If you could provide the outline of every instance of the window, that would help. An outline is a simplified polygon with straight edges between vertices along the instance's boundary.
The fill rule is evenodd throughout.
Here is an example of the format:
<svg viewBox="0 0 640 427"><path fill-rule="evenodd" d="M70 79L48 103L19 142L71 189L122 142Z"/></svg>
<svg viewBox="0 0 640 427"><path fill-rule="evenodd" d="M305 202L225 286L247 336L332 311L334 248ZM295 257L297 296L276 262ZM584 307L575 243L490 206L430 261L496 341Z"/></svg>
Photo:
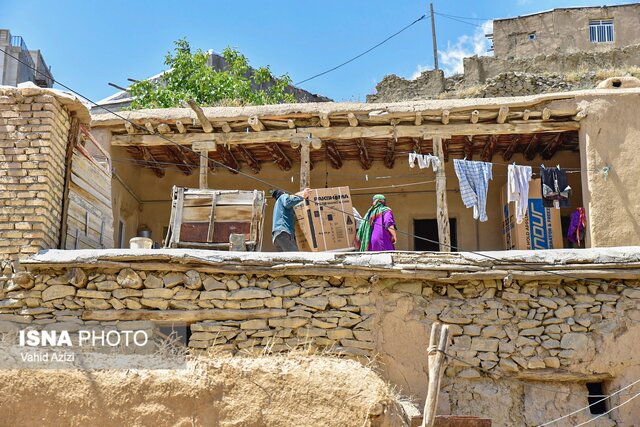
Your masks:
<svg viewBox="0 0 640 427"><path fill-rule="evenodd" d="M597 43L614 42L614 27L613 20L594 20L589 22L589 32L590 42Z"/></svg>
<svg viewBox="0 0 640 427"><path fill-rule="evenodd" d="M531 41L535 41L537 38L536 34L534 31L533 33L529 33L528 36L528 40Z"/></svg>

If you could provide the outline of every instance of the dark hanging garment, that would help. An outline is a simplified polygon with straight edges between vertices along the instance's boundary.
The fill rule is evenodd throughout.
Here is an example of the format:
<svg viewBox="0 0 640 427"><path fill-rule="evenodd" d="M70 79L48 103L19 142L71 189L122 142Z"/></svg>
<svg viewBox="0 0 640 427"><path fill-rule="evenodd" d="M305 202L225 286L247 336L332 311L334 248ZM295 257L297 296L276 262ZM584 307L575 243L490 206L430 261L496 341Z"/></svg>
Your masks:
<svg viewBox="0 0 640 427"><path fill-rule="evenodd" d="M555 207L557 208L570 206L569 199L571 195L571 188L568 184L568 178L565 170L558 168L547 168L541 167L540 172L542 189L543 207Z"/></svg>

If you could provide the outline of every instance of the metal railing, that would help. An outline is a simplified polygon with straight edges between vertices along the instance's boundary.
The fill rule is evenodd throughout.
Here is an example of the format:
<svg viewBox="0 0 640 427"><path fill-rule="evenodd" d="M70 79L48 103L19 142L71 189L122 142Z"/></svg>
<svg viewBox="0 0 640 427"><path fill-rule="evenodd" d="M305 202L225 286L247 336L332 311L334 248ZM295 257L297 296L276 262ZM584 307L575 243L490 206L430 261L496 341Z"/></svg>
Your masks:
<svg viewBox="0 0 640 427"><path fill-rule="evenodd" d="M28 51L28 49L24 40L21 36L11 36L11 46L18 47L19 47L24 51Z"/></svg>

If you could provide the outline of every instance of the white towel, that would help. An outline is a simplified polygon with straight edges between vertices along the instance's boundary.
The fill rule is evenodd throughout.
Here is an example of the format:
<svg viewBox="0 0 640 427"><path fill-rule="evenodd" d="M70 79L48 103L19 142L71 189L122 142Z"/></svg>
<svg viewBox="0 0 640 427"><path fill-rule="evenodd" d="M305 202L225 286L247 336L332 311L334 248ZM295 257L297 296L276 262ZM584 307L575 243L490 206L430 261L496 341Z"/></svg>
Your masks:
<svg viewBox="0 0 640 427"><path fill-rule="evenodd" d="M512 165L508 165L508 189L507 193L508 198L508 202L515 202L515 211L516 221L518 224L522 223L528 207L528 201L529 183L532 177L532 169L530 166Z"/></svg>

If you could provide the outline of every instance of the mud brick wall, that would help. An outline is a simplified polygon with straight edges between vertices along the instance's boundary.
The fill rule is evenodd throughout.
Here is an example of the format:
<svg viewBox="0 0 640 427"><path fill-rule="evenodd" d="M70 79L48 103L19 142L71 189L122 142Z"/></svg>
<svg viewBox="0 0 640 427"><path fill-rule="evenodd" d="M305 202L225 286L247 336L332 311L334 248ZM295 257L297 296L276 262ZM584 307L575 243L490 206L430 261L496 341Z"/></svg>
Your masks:
<svg viewBox="0 0 640 427"><path fill-rule="evenodd" d="M59 243L64 177L65 153L71 121L71 113L53 94L48 94L44 91L0 88L0 260L8 260L25 258L43 248L56 248Z"/></svg>

